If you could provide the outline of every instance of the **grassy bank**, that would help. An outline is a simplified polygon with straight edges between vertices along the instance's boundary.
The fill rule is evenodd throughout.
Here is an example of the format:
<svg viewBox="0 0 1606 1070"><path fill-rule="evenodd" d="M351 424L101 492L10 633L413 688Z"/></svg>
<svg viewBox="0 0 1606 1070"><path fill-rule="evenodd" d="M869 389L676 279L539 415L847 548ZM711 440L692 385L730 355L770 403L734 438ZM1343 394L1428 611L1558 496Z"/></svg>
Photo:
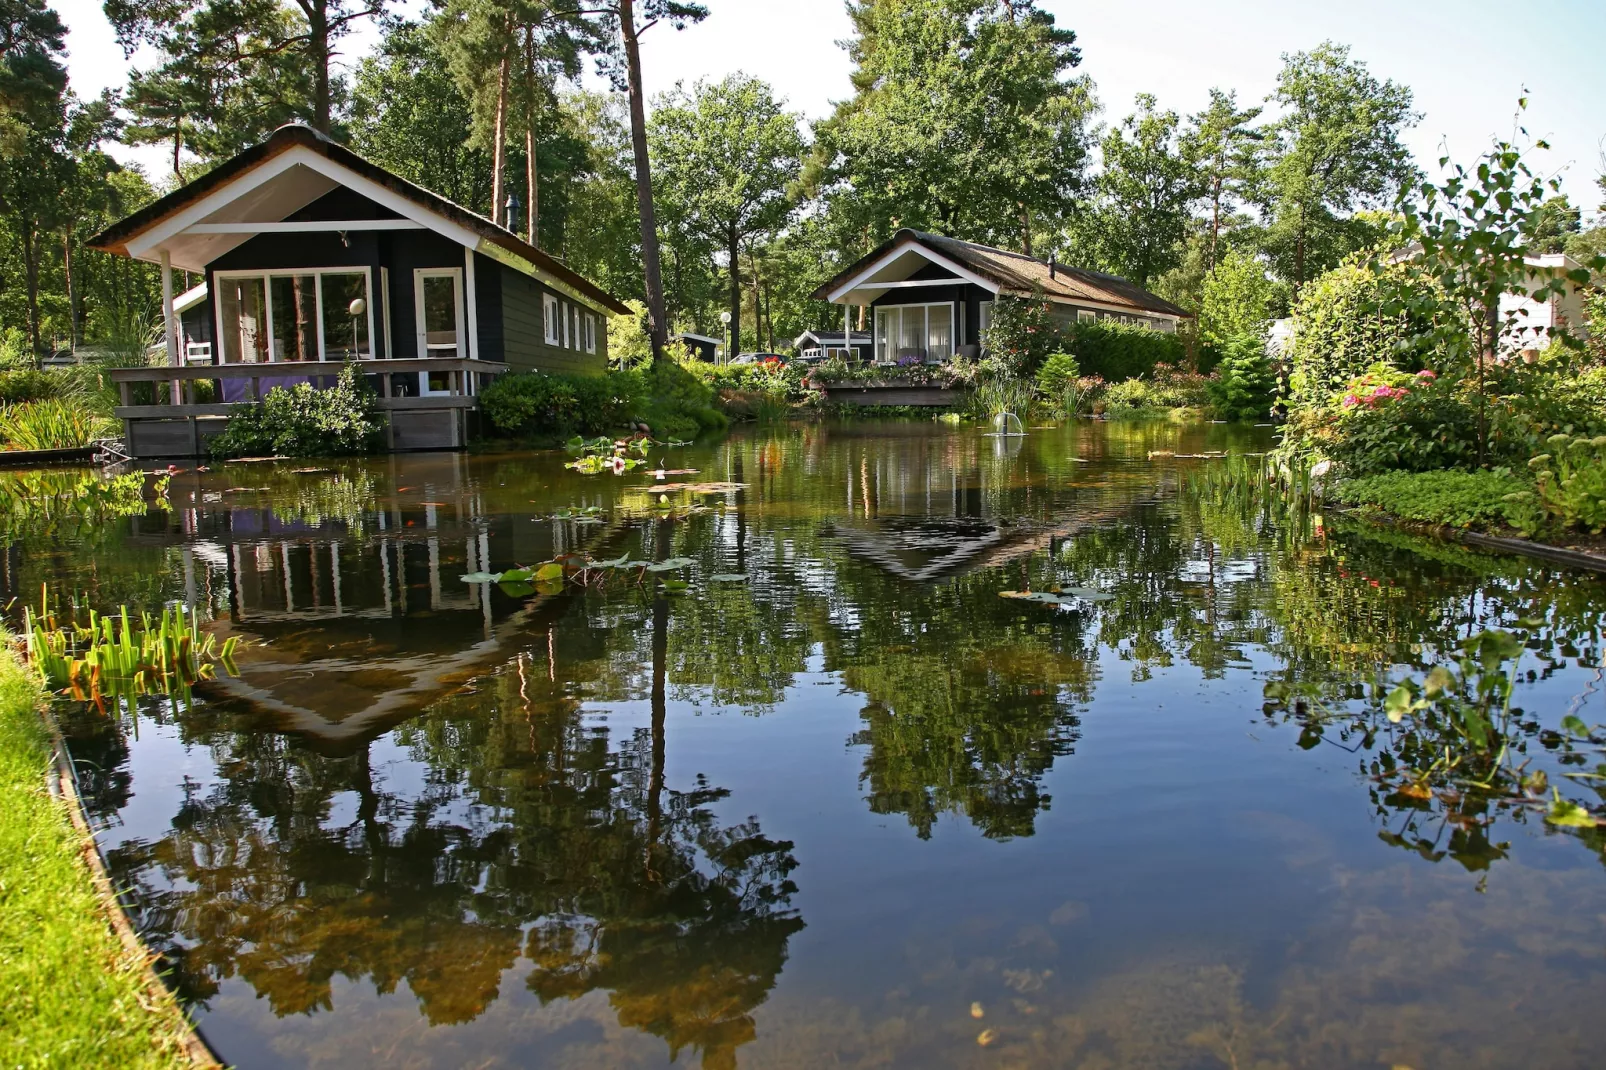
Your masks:
<svg viewBox="0 0 1606 1070"><path fill-rule="evenodd" d="M9 1067L183 1067L192 1065L184 1050L185 1023L170 997L150 990L144 960L126 948L111 927L82 852L85 845L62 802L48 793L45 776L51 764L51 741L38 713L42 695L35 679L9 649L9 636L0 633L7 646L0 654L0 1064Z"/></svg>

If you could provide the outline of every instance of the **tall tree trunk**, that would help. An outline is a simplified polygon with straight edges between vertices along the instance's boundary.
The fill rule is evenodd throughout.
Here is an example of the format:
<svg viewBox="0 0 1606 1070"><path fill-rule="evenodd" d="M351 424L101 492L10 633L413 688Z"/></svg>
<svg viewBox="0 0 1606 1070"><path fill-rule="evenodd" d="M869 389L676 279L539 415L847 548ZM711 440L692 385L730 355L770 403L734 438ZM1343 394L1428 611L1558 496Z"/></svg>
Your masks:
<svg viewBox="0 0 1606 1070"><path fill-rule="evenodd" d="M642 245L642 252L650 345L654 362L662 360L667 338L665 309L644 111L644 95L637 29L634 19L634 0L619 0L618 9L626 61L631 131Z"/></svg>
<svg viewBox="0 0 1606 1070"><path fill-rule="evenodd" d="M728 230L728 246L730 261L730 287L729 291L731 320L730 327L730 347L728 358L734 358L740 351L741 283L739 260L739 234L733 225Z"/></svg>
<svg viewBox="0 0 1606 1070"><path fill-rule="evenodd" d="M182 116L175 121L172 164L174 176L178 182L182 183L181 162L182 132Z"/></svg>
<svg viewBox="0 0 1606 1070"><path fill-rule="evenodd" d="M1207 266L1207 273L1213 273L1216 263L1217 247L1220 225L1220 207L1222 187L1222 179L1219 167L1213 181L1212 214L1212 224Z"/></svg>
<svg viewBox="0 0 1606 1070"><path fill-rule="evenodd" d="M1031 221L1030 211L1023 201L1018 203L1020 223L1022 230L1022 252L1029 257L1033 256Z"/></svg>
<svg viewBox="0 0 1606 1070"><path fill-rule="evenodd" d="M332 97L330 73L330 33L327 0L301 1L301 6L308 22L308 59L311 66L314 82L314 127L325 135L332 135Z"/></svg>
<svg viewBox="0 0 1606 1070"><path fill-rule="evenodd" d="M539 249L540 245L538 234L539 218L539 181L535 146L536 98L535 53L533 28L526 26L525 35L526 130L526 175L527 197L526 223L529 243Z"/></svg>
<svg viewBox="0 0 1606 1070"><path fill-rule="evenodd" d="M648 839L645 868L648 881L657 880L654 856L661 831L662 813L662 795L665 783L666 728L667 636L669 617L668 597L660 588L653 602L651 647L652 669L650 702L651 718L651 754L647 797ZM655 562L667 559L671 540L672 521L659 521L656 533Z"/></svg>
<svg viewBox="0 0 1606 1070"><path fill-rule="evenodd" d="M69 322L68 344L76 354L80 340L79 296L75 287L72 248L72 236L70 230L63 234L63 265Z"/></svg>
<svg viewBox="0 0 1606 1070"><path fill-rule="evenodd" d="M31 224L24 222L21 235L25 277L27 330L31 350L37 363L43 354L39 305L39 258L38 237Z"/></svg>
<svg viewBox="0 0 1606 1070"><path fill-rule="evenodd" d="M506 185L506 145L508 98L510 71L509 57L505 48L499 64L498 83L498 93L493 126L493 180L490 218L501 225L507 222L503 213Z"/></svg>

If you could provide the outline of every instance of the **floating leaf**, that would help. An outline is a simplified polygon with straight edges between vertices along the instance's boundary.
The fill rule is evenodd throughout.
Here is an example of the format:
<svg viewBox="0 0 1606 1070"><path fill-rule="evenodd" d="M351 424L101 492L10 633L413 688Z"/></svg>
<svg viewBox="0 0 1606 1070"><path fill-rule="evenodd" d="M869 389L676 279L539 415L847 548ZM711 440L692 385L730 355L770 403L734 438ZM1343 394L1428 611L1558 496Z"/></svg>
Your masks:
<svg viewBox="0 0 1606 1070"><path fill-rule="evenodd" d="M535 570L533 578L539 582L544 582L563 579L564 569L561 563L554 561L543 564Z"/></svg>
<svg viewBox="0 0 1606 1070"><path fill-rule="evenodd" d="M469 583L494 583L500 581L502 574L481 571L461 575L461 581Z"/></svg>
<svg viewBox="0 0 1606 1070"><path fill-rule="evenodd" d="M750 579L746 573L717 573L709 576L708 578L710 582L730 582L735 583L746 582Z"/></svg>
<svg viewBox="0 0 1606 1070"><path fill-rule="evenodd" d="M1584 807L1571 801L1562 799L1556 789L1552 789L1553 793L1553 801L1550 809L1545 818L1547 823L1561 827L1593 828L1601 823Z"/></svg>
<svg viewBox="0 0 1606 1070"><path fill-rule="evenodd" d="M1113 601L1116 596L1085 587L1066 588L1063 593L1091 602L1099 603Z"/></svg>
<svg viewBox="0 0 1606 1070"><path fill-rule="evenodd" d="M528 582L508 582L504 581L498 585L500 590L511 597L522 598L535 593L536 588Z"/></svg>
<svg viewBox="0 0 1606 1070"><path fill-rule="evenodd" d="M670 578L661 581L662 585L667 592L674 593L683 592L689 588L689 582L680 579Z"/></svg>
<svg viewBox="0 0 1606 1070"><path fill-rule="evenodd" d="M646 565L646 570L654 573L677 570L696 564L694 559L682 557L673 557L660 561L651 563Z"/></svg>
<svg viewBox="0 0 1606 1070"><path fill-rule="evenodd" d="M1561 727L1568 733L1581 738L1588 738L1590 734L1589 726L1579 718L1573 715L1569 715L1562 718Z"/></svg>
<svg viewBox="0 0 1606 1070"><path fill-rule="evenodd" d="M1389 720L1394 723L1400 723L1406 713L1410 712L1414 698L1411 690L1405 683L1397 686L1388 693L1384 705L1385 712Z"/></svg>
<svg viewBox="0 0 1606 1070"><path fill-rule="evenodd" d="M527 568L515 568L500 573L500 581L505 583L528 582L532 577L532 570Z"/></svg>

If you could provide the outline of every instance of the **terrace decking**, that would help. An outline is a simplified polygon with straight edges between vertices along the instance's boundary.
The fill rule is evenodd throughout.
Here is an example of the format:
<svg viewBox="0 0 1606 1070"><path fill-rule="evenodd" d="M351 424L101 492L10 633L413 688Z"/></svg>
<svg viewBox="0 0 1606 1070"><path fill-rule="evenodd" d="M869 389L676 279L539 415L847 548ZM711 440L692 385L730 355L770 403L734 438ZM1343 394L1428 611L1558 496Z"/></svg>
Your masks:
<svg viewBox="0 0 1606 1070"><path fill-rule="evenodd" d="M204 457L208 441L223 430L235 408L261 400L266 379L270 388L287 380L334 379L344 365L338 361L186 366L159 366L114 369L109 373L119 389L122 401L113 414L123 422L129 455L136 459ZM478 407L477 389L483 381L509 370L505 363L460 358L362 360L365 374L378 380L378 408L387 415L386 444L391 451L458 449L467 443L469 413ZM416 396L395 396L392 375L421 373L445 374L447 391ZM224 396L223 383L243 381L248 382L248 399L240 402L192 402L195 382L215 383L215 396ZM159 394L161 384L167 384L169 402L150 404L134 404L134 385L150 382Z"/></svg>

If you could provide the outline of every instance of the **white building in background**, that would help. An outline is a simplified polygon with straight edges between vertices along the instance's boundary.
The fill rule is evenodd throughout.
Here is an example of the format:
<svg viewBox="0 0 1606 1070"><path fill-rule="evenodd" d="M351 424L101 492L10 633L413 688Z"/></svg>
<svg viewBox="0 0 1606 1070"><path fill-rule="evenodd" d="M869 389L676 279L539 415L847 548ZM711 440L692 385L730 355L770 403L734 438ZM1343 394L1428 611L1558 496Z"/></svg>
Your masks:
<svg viewBox="0 0 1606 1070"><path fill-rule="evenodd" d="M1588 337L1588 319L1584 304L1584 287L1567 279L1563 292L1536 301L1527 294L1544 285L1551 279L1582 269L1582 265L1562 252L1525 257L1529 270L1529 280L1523 293L1510 293L1500 298L1499 313L1502 321L1510 324L1502 339L1502 351L1519 352L1544 349L1555 332L1568 331L1581 338Z"/></svg>

